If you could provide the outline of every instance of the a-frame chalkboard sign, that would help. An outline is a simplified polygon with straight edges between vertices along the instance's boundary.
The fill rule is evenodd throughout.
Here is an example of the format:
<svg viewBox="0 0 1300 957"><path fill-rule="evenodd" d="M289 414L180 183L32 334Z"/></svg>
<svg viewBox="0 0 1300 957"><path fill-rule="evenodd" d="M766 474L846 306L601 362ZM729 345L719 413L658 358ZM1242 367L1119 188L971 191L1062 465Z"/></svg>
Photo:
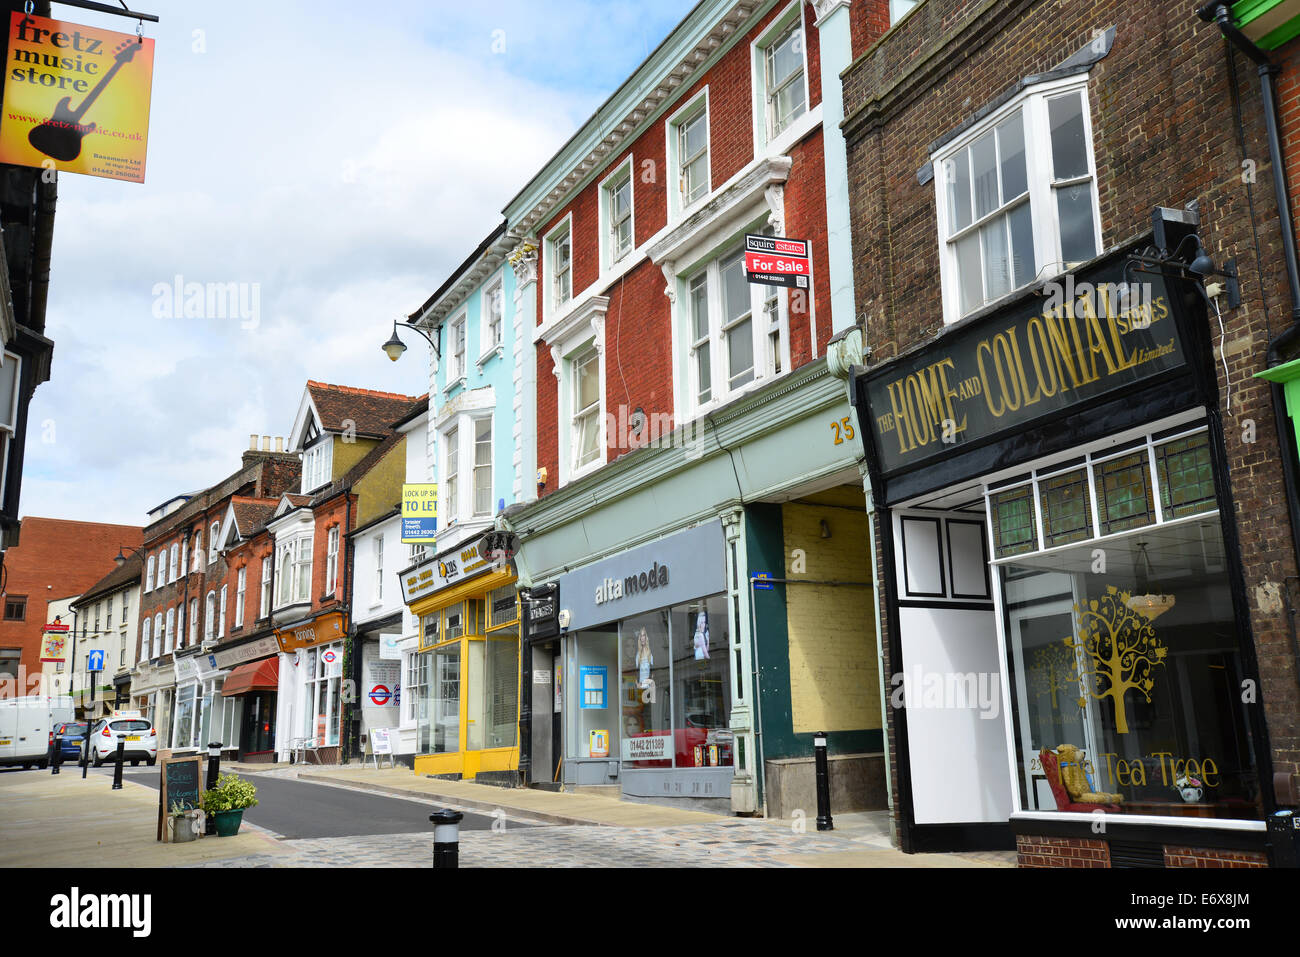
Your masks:
<svg viewBox="0 0 1300 957"><path fill-rule="evenodd" d="M188 810L198 808L202 787L202 756L191 756L163 758L160 762L160 797L157 841L167 842L169 838L165 819L174 803Z"/></svg>

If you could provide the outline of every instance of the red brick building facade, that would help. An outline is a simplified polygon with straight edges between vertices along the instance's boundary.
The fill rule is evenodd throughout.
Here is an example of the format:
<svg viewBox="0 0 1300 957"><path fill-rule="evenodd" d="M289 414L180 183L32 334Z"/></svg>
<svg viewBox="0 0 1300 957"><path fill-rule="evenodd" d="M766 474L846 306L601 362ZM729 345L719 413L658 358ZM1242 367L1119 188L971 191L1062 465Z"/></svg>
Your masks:
<svg viewBox="0 0 1300 957"><path fill-rule="evenodd" d="M20 543L10 548L5 554L3 591L4 613L0 623L0 655L4 660L4 670L19 678L18 669L24 669L29 676L41 674L42 666L39 660L42 626L48 622L47 605L50 601L78 596L101 579L111 570L120 547L129 552L141 542L141 528L30 517L23 520Z"/></svg>

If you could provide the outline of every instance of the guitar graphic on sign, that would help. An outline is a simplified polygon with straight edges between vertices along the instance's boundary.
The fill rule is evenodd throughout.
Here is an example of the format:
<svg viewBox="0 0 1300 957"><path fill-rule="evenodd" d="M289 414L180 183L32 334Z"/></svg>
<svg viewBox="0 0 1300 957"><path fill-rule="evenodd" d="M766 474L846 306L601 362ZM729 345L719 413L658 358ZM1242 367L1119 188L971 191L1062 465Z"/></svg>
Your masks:
<svg viewBox="0 0 1300 957"><path fill-rule="evenodd" d="M77 110L71 110L71 97L65 97L59 101L50 120L33 129L28 138L31 145L39 151L59 161L69 162L78 158L82 149L82 141L85 135L96 131L98 125L81 126L82 118L121 68L132 60L142 44L139 40L132 39L122 43L115 53L115 62Z"/></svg>

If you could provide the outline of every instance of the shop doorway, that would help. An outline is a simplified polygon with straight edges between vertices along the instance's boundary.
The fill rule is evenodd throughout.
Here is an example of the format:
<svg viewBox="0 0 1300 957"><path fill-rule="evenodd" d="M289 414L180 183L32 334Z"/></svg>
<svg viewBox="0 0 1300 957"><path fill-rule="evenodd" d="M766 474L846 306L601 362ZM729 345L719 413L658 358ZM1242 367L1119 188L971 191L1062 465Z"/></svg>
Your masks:
<svg viewBox="0 0 1300 957"><path fill-rule="evenodd" d="M241 759L263 755L272 755L274 751L277 694L273 692L255 692L245 697L245 704L240 737L241 747L239 753Z"/></svg>
<svg viewBox="0 0 1300 957"><path fill-rule="evenodd" d="M562 722L561 679L562 660L557 641L536 644L532 649L533 665L533 681L531 687L531 783L544 787L554 784L558 787L560 767Z"/></svg>
<svg viewBox="0 0 1300 957"><path fill-rule="evenodd" d="M945 842L979 826L1004 825L1009 820L1012 802L1003 707L1004 668L998 651L998 630L988 570L988 546L982 495L966 501L942 500L892 512L901 665L892 682L893 705L905 707L913 823L918 827L932 826L937 841Z"/></svg>

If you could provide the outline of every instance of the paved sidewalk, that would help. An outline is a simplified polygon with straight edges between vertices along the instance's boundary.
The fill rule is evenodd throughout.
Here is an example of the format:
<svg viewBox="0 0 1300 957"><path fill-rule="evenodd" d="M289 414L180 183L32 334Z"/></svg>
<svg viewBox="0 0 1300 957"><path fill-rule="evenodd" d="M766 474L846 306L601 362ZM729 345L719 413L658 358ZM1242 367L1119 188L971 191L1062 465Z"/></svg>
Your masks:
<svg viewBox="0 0 1300 957"><path fill-rule="evenodd" d="M418 776L407 768L375 769L358 766L332 767L315 766L298 769L296 776L303 781L355 787L398 796L420 796L456 807L490 812L500 810L549 824L628 827L659 827L709 823L730 819L725 816L706 812L625 801L605 795L555 792L523 788L503 788L466 781L449 781Z"/></svg>
<svg viewBox="0 0 1300 957"><path fill-rule="evenodd" d="M121 791L112 791L112 776L92 772L83 780L77 767L66 765L58 776L46 771L9 771L0 773L0 867L160 867L201 865L213 861L254 856L276 862L291 852L267 833L246 824L232 838L205 838L186 844L163 844L156 841L158 791L126 780Z"/></svg>

